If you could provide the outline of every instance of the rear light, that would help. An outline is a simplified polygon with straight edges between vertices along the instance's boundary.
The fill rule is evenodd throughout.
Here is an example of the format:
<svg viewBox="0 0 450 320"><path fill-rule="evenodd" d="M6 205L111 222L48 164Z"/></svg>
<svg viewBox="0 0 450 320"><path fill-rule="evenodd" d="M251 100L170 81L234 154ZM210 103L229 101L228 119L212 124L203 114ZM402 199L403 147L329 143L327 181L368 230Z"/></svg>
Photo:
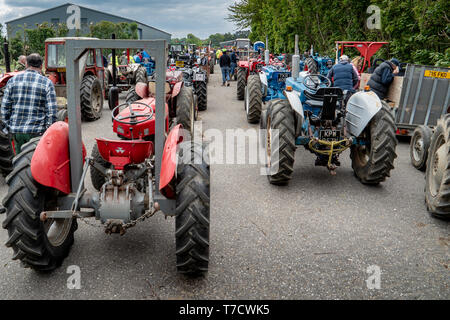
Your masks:
<svg viewBox="0 0 450 320"><path fill-rule="evenodd" d="M292 86L286 86L286 91L292 91L293 90Z"/></svg>
<svg viewBox="0 0 450 320"><path fill-rule="evenodd" d="M365 92L370 91L370 87L371 86L367 85L364 87L364 91L367 91Z"/></svg>

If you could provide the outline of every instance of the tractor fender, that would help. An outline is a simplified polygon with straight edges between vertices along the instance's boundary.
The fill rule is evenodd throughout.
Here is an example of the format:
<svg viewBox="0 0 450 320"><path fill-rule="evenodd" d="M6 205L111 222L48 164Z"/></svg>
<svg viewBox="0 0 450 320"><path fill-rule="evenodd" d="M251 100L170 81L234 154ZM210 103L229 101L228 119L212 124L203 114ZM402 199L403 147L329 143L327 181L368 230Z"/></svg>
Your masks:
<svg viewBox="0 0 450 320"><path fill-rule="evenodd" d="M169 198L172 198L176 195L170 183L175 176L177 165L177 145L183 141L182 129L182 125L180 124L172 129L169 134L166 140L164 147L161 165L160 177L159 188L162 194Z"/></svg>
<svg viewBox="0 0 450 320"><path fill-rule="evenodd" d="M174 86L172 92L172 98L175 98L179 93L183 84L183 82L177 82Z"/></svg>
<svg viewBox="0 0 450 320"><path fill-rule="evenodd" d="M34 179L42 185L56 189L66 194L71 193L70 163L69 146L69 127L66 122L58 121L51 125L44 134L40 140L33 155L31 163L31 172ZM83 143L83 160L86 155L86 150Z"/></svg>
<svg viewBox="0 0 450 320"><path fill-rule="evenodd" d="M302 104L300 100L299 93L295 91L284 91L284 93L287 98L292 109L303 119L304 117L304 112Z"/></svg>
<svg viewBox="0 0 450 320"><path fill-rule="evenodd" d="M135 86L135 91L137 95L143 99L148 98L149 96L149 87L148 83L137 82Z"/></svg>
<svg viewBox="0 0 450 320"><path fill-rule="evenodd" d="M267 75L263 72L261 72L257 73L259 74L260 80L263 85L267 87L268 87Z"/></svg>
<svg viewBox="0 0 450 320"><path fill-rule="evenodd" d="M16 75L17 75L24 72L23 71L19 72L11 72L3 74L0 78L0 88L6 86L6 85L9 80L10 79Z"/></svg>
<svg viewBox="0 0 450 320"><path fill-rule="evenodd" d="M238 63L238 67L245 68L249 68L249 62L247 61L239 61Z"/></svg>
<svg viewBox="0 0 450 320"><path fill-rule="evenodd" d="M358 92L351 96L347 103L346 110L347 110L346 121L347 126L349 133L356 137L360 135L370 121L378 112L382 107L381 101L377 95L371 91L366 92Z"/></svg>

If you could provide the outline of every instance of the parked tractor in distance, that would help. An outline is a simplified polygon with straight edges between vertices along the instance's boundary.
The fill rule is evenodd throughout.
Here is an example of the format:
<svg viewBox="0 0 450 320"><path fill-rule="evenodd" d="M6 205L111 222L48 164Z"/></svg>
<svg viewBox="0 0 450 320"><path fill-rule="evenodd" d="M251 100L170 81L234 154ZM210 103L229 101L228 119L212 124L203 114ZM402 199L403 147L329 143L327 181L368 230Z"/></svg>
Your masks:
<svg viewBox="0 0 450 320"><path fill-rule="evenodd" d="M245 94L245 88L247 85L247 80L250 74L257 74L265 64L264 61L254 56L252 56L252 52L250 52L250 55L245 56L243 55L238 62L238 65L236 69L237 87L237 100L244 100Z"/></svg>
<svg viewBox="0 0 450 320"><path fill-rule="evenodd" d="M102 51L99 49L90 49L88 54L83 61L81 61L84 70L82 80L80 86L80 105L83 118L88 121L93 121L98 119L102 116L103 99L107 94L107 88L104 69ZM65 44L66 40L71 39L96 39L94 38L74 38L67 37L63 38L50 38L45 40L45 65L46 75L54 84L57 97L62 97L66 98L66 67Z"/></svg>
<svg viewBox="0 0 450 320"><path fill-rule="evenodd" d="M179 70L167 70L165 82L165 100L167 104L168 118L168 128L176 124L182 124L184 129L192 132L194 123L197 118L198 110L197 103L197 99L191 86L186 85L183 79L184 73ZM129 105L139 101L139 107L143 104L154 106L156 77L152 77L148 83L143 82L139 82L128 91L126 101ZM140 136L147 138L153 135L151 127L154 120L149 123L145 122L137 126L143 129L131 133L127 128L120 125L114 126L114 130L120 138L128 139L132 136L136 138ZM119 111L120 109L115 110Z"/></svg>
<svg viewBox="0 0 450 320"><path fill-rule="evenodd" d="M291 178L295 156L295 150L297 146L301 146L317 156L315 166L326 166L332 175L336 175L336 168L340 166L339 155L349 147L354 173L363 184L378 184L386 179L394 167L394 160L397 156L395 150L397 143L395 135L396 128L393 117L388 107L372 92L359 92L349 97L347 92L343 92L340 88L331 87L329 79L321 75L315 75L308 72L301 72L297 77L291 77L286 80L286 88L284 92L287 99L276 99L271 101L265 114L261 119L261 128L267 129L266 134L263 138L267 158L269 183L278 185L287 183Z"/></svg>
<svg viewBox="0 0 450 320"><path fill-rule="evenodd" d="M308 57L307 56L304 60L300 61L300 71L308 71L312 74L320 74L324 76L327 76L328 72L330 71L334 64L334 59L330 58L326 56L323 57L318 55L318 53L315 54L315 55Z"/></svg>
<svg viewBox="0 0 450 320"><path fill-rule="evenodd" d="M76 115L75 88L70 85L68 97L69 123L59 121L50 126L42 137L34 138L22 147L22 152L14 159L12 172L6 180L9 190L3 201L7 213L2 225L8 232L7 246L14 250L13 259L21 261L22 265L43 272L49 272L60 266L68 255L73 244L78 221L82 220L89 225L88 217L98 220L106 233L123 235L128 229L162 211L165 216L175 217L175 245L176 267L179 273L198 275L208 271L209 258L210 168L202 146L193 142L183 130L182 125L177 125L170 130L164 127L166 122L164 109L169 107L162 98L164 88L165 40L142 41L130 40L67 40L67 64L76 64L80 62L79 52L86 52L93 48L118 48L143 47L156 52L157 76L155 86L158 90L154 107L143 102L127 106L128 114L117 112L119 108L114 109L113 122L124 123L131 132L139 132L139 124L154 119L155 127L153 142L142 139L143 135L130 134L130 140L113 140L102 138L95 139L98 153L87 156L81 136L81 119L73 119ZM102 179L99 191L89 192L85 189L85 177L91 167L96 170L96 176ZM81 80L80 75L74 72L67 72L67 79L76 83Z"/></svg>
<svg viewBox="0 0 450 320"><path fill-rule="evenodd" d="M286 79L291 76L291 72L282 64L273 65L263 66L258 73L249 75L245 89L245 93L244 104L248 123L258 123L260 120L263 104L274 99L285 99L284 94Z"/></svg>

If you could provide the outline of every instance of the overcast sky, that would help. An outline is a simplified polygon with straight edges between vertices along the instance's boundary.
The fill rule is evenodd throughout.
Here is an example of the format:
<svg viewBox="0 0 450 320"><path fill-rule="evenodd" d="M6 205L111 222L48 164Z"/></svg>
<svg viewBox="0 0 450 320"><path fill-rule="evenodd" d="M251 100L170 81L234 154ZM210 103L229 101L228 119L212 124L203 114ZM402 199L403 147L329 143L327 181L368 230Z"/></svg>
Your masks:
<svg viewBox="0 0 450 320"><path fill-rule="evenodd" d="M120 1L112 0L90 0L65 1L43 0L0 0L0 23L4 24L7 21L43 10L67 3L67 2L136 20L170 33L176 38L185 37L188 33L192 33L203 39L214 33L235 32L234 24L225 20L228 14L227 7L235 1L231 0L134 0L128 1L124 0Z"/></svg>

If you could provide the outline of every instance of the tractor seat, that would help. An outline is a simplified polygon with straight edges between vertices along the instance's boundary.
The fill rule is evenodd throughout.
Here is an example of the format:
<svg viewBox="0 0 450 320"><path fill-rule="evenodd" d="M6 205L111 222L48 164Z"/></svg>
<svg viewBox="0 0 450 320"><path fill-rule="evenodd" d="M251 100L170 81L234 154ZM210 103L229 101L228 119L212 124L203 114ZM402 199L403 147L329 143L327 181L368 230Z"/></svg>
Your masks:
<svg viewBox="0 0 450 320"><path fill-rule="evenodd" d="M129 164L138 164L143 162L150 157L153 151L153 144L151 141L137 140L111 140L100 138L96 138L98 149L100 154L104 160L112 164L116 170L123 170L124 167Z"/></svg>
<svg viewBox="0 0 450 320"><path fill-rule="evenodd" d="M336 104L343 100L344 96L343 92L341 88L333 87L329 87L325 88L319 88L314 94L309 92L308 90L305 90L304 93L307 99L306 99L305 103L313 107L322 107L326 100L328 104L334 102L334 100Z"/></svg>

